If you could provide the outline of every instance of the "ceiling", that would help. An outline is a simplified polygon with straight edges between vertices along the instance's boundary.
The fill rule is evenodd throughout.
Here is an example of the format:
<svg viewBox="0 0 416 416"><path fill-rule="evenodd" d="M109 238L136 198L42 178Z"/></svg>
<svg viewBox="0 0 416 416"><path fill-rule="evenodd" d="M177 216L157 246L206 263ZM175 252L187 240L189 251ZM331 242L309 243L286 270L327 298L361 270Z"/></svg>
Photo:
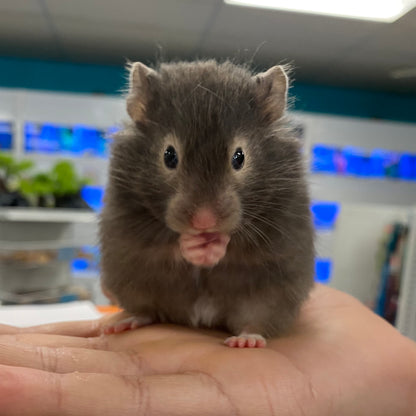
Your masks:
<svg viewBox="0 0 416 416"><path fill-rule="evenodd" d="M291 62L294 66L295 80L301 82L362 88L416 94L416 76L400 79L392 79L391 72L398 69L416 67L416 8L396 22L389 24L258 9L229 6L217 0L0 0L0 56L13 56L77 62L124 65L126 59L150 62L157 58L168 59L189 59L209 57L225 58L230 57L240 61L252 60L257 69L282 62Z"/></svg>

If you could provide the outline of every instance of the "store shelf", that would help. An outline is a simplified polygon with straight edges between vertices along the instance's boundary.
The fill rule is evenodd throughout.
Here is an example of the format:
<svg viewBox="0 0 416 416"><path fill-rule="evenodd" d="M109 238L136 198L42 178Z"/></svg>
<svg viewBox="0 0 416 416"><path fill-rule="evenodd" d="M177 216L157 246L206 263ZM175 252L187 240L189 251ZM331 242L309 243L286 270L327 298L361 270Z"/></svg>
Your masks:
<svg viewBox="0 0 416 416"><path fill-rule="evenodd" d="M402 334L416 341L416 208L413 208L410 215L410 219L409 223L410 229L403 270L403 274L401 280L401 285L398 306L398 313L396 321L396 326Z"/></svg>
<svg viewBox="0 0 416 416"><path fill-rule="evenodd" d="M409 181L388 179L376 178L357 178L353 176L342 176L314 173L308 176L308 182L310 186L311 195L314 200L319 200L323 201L327 200L329 193L331 201L336 201L341 204L347 203L360 204L370 204L411 206L416 203L416 181Z"/></svg>
<svg viewBox="0 0 416 416"><path fill-rule="evenodd" d="M6 208L0 210L0 249L7 250L44 250L79 247L86 245L95 245L97 242L97 214L91 211L72 209L50 209Z"/></svg>
<svg viewBox="0 0 416 416"><path fill-rule="evenodd" d="M24 251L53 250L58 250L68 248L77 248L85 245L92 244L96 244L95 240L90 239L88 240L74 236L71 238L59 238L47 240L43 240L11 241L4 241L0 240L0 252ZM92 233L95 230L91 230Z"/></svg>
<svg viewBox="0 0 416 416"><path fill-rule="evenodd" d="M2 208L0 211L0 221L29 222L61 223L92 223L96 222L97 218L96 214L88 210L63 209L37 208Z"/></svg>

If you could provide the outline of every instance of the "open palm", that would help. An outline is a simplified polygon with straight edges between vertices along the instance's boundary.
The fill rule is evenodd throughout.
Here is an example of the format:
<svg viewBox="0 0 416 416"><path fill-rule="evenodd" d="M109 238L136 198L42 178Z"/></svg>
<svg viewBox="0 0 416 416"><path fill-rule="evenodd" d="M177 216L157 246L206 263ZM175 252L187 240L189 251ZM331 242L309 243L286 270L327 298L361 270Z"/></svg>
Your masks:
<svg viewBox="0 0 416 416"><path fill-rule="evenodd" d="M266 349L230 349L222 343L227 334L211 331L197 330L171 325L154 325L116 335L101 336L101 328L114 318L106 316L99 321L54 324L22 330L0 325L0 407L2 415L86 415L91 416L138 415L199 415L279 416L312 415L337 415L415 416L416 412L416 345L351 297L323 286L317 286L303 308L295 327L290 335L269 341Z"/></svg>

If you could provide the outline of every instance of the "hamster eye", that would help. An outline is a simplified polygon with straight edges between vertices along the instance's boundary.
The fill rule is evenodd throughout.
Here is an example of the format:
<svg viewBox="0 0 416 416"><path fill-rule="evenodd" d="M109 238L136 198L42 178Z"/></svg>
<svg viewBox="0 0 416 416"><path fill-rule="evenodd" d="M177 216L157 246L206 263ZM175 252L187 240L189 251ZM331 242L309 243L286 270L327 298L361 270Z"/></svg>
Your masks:
<svg viewBox="0 0 416 416"><path fill-rule="evenodd" d="M243 150L241 148L237 148L232 158L232 159L231 163L233 168L236 170L238 170L242 168L244 164L244 160L245 158Z"/></svg>
<svg viewBox="0 0 416 416"><path fill-rule="evenodd" d="M171 146L168 146L164 153L164 162L166 166L170 169L174 169L176 168L178 163L178 159L176 151L174 147L170 145Z"/></svg>

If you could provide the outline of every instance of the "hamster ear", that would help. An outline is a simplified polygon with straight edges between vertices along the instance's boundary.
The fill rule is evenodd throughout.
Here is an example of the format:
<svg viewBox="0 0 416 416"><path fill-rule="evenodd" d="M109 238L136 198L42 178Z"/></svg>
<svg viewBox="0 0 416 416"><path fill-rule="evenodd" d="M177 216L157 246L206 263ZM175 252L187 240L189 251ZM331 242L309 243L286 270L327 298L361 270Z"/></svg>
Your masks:
<svg viewBox="0 0 416 416"><path fill-rule="evenodd" d="M283 67L281 66L274 66L268 70L253 77L256 83L256 89L257 103L266 115L270 117L272 121L276 120L282 117L286 109L287 103L288 77Z"/></svg>
<svg viewBox="0 0 416 416"><path fill-rule="evenodd" d="M150 86L151 78L157 77L157 72L143 64L139 62L136 62L129 65L129 90L127 98L127 111L132 120L136 122L143 122L145 119L145 111L149 101L150 91Z"/></svg>

